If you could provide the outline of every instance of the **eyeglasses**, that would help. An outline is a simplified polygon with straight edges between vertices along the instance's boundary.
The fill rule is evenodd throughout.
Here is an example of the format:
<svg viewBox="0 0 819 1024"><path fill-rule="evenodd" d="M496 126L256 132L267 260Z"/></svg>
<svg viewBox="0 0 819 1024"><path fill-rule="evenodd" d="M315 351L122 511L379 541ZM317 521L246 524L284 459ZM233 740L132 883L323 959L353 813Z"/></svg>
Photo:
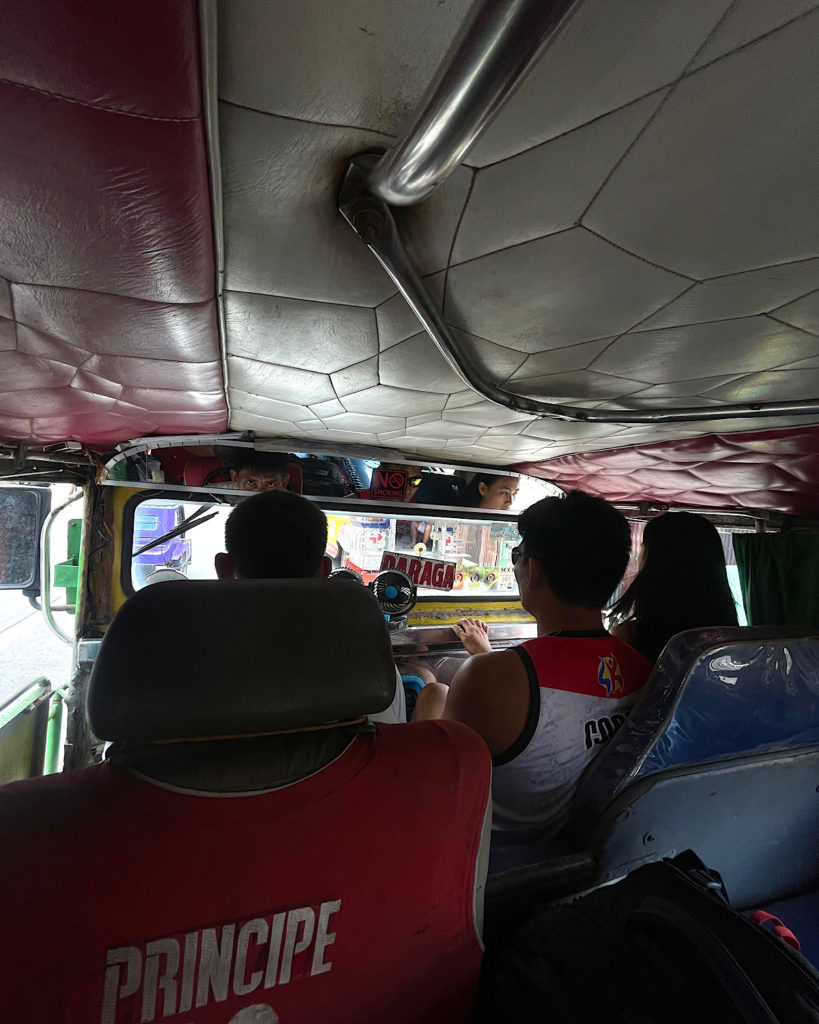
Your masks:
<svg viewBox="0 0 819 1024"><path fill-rule="evenodd" d="M515 566L520 559L523 558L528 557L522 550L523 545L521 544L512 548L510 554L512 565Z"/></svg>
<svg viewBox="0 0 819 1024"><path fill-rule="evenodd" d="M408 477L408 485L412 487L419 487L422 481L422 476L418 475L419 476Z"/></svg>

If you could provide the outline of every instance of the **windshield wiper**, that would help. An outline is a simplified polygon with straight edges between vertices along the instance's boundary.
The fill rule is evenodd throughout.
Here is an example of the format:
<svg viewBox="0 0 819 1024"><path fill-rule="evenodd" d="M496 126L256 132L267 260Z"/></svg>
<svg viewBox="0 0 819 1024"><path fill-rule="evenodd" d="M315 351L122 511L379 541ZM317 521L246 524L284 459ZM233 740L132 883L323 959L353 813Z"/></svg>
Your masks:
<svg viewBox="0 0 819 1024"><path fill-rule="evenodd" d="M194 529L218 515L218 510L213 511L208 515L203 515L206 510L206 506L199 506L201 507L183 521L180 525L132 553L132 559L160 545L166 541L180 535L189 529Z"/></svg>

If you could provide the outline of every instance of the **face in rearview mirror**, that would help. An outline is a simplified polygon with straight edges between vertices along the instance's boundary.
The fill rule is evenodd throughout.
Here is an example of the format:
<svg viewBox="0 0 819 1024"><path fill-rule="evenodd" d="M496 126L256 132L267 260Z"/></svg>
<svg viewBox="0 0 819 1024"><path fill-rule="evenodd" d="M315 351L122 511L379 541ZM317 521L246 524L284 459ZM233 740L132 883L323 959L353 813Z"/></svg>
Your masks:
<svg viewBox="0 0 819 1024"><path fill-rule="evenodd" d="M51 489L17 486L0 487L0 589L15 589L35 592L39 591L40 537L42 525L50 509L51 499Z"/></svg>

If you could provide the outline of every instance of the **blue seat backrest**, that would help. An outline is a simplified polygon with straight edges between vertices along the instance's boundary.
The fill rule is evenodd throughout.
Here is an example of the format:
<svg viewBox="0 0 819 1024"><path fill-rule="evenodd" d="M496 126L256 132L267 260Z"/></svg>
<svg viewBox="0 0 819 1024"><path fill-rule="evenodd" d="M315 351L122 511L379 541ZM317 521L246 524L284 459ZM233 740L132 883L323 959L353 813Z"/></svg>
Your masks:
<svg viewBox="0 0 819 1024"><path fill-rule="evenodd" d="M777 627L690 630L671 639L664 649L646 686L645 695L613 739L589 767L579 784L573 810L574 830L580 835L586 835L605 807L631 782L667 769L712 762L736 755L789 749L819 743L819 635L800 628Z"/></svg>

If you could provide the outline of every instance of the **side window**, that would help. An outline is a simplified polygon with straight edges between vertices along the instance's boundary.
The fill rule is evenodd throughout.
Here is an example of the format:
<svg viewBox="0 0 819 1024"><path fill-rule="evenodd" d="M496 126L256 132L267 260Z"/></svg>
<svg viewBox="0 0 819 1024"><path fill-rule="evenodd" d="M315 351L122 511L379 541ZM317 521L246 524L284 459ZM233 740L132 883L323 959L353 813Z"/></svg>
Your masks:
<svg viewBox="0 0 819 1024"><path fill-rule="evenodd" d="M0 490L0 590L23 590L35 587L39 578L40 538L41 525L50 508L50 491L46 488L30 489L22 487L5 487Z"/></svg>

